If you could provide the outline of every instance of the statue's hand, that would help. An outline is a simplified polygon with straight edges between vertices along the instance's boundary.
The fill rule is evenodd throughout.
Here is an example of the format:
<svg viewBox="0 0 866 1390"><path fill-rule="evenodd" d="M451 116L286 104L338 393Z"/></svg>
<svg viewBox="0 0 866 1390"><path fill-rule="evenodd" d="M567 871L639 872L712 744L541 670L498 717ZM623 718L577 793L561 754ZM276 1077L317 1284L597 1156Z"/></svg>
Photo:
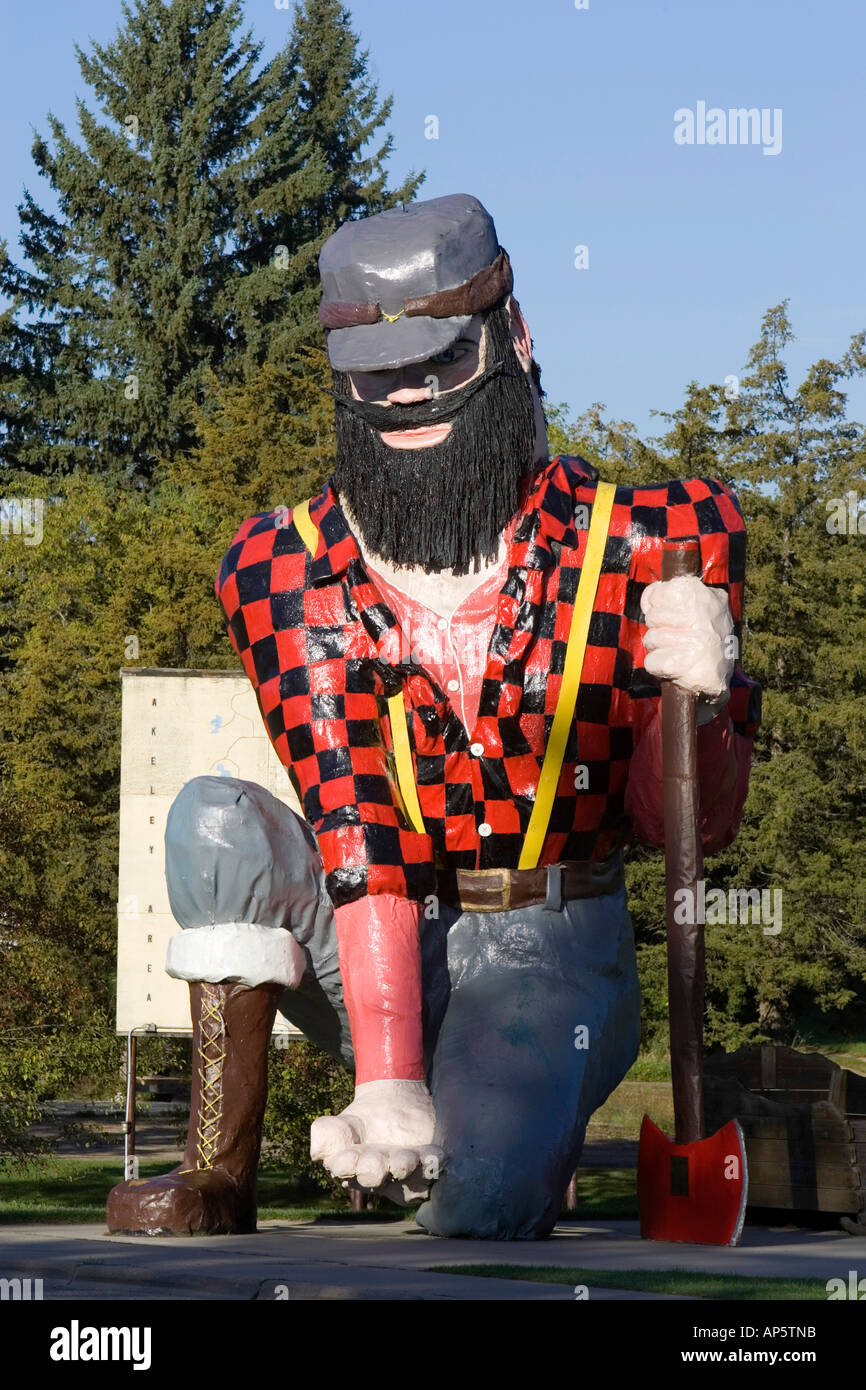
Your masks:
<svg viewBox="0 0 866 1390"><path fill-rule="evenodd" d="M311 1157L323 1161L330 1174L346 1181L353 1179L359 1188L380 1190L389 1197L405 1204L421 1200L429 1194L429 1184L438 1177L444 1153L432 1143L435 1121L432 1099L423 1081L378 1080L360 1084L350 1105L337 1116L324 1116L315 1120L311 1128Z"/></svg>
<svg viewBox="0 0 866 1390"><path fill-rule="evenodd" d="M645 665L647 671L661 679L668 679L697 695L718 699L726 694L734 663L733 638L734 625L726 591L706 586L697 576L682 576L648 584L640 598L647 629L643 642L647 653Z"/></svg>

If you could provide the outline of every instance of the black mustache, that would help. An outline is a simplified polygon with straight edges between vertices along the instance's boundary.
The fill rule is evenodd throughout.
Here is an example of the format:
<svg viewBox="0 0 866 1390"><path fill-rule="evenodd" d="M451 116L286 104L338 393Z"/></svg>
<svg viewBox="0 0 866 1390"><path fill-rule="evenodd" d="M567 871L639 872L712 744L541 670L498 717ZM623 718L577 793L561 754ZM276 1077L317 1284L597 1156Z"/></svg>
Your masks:
<svg viewBox="0 0 866 1390"><path fill-rule="evenodd" d="M513 370L506 371L504 359L493 363L483 374L452 393L447 393L433 399L406 405L396 403L385 406L376 403L360 401L331 390L327 392L334 397L336 405L350 411L379 432L426 426L449 419L456 415L476 393L484 388L500 374L513 376L519 373Z"/></svg>

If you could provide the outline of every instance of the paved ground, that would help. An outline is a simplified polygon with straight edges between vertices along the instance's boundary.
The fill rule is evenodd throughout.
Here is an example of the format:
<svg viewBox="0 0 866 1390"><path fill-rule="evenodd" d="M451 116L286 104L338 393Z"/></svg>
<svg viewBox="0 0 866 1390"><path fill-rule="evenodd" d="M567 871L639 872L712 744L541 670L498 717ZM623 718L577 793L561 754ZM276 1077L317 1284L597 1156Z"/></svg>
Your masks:
<svg viewBox="0 0 866 1390"><path fill-rule="evenodd" d="M866 1239L838 1233L747 1227L741 1247L734 1249L641 1242L636 1222L562 1223L547 1242L477 1242L431 1239L409 1221L372 1227L369 1223L334 1227L265 1222L256 1236L211 1238L144 1238L107 1236L101 1226L39 1225L0 1227L0 1277L43 1278L45 1299L131 1300L136 1299L250 1300L283 1297L304 1300L574 1300L570 1286L540 1285L426 1272L434 1264L506 1263L512 1265L538 1264L606 1269L683 1269L763 1276L805 1277L821 1282L856 1269L866 1273ZM595 1288L590 1285L590 1299L671 1298Z"/></svg>
<svg viewBox="0 0 866 1390"><path fill-rule="evenodd" d="M428 1273L429 1265L493 1263L577 1266L593 1269L684 1269L753 1275L814 1278L821 1283L854 1269L866 1275L866 1238L854 1238L841 1232L751 1226L737 1250L641 1242L636 1221L563 1222L548 1241L527 1243L473 1242L430 1239L411 1221L385 1224L295 1224L263 1221L257 1236L196 1239L110 1237L101 1225L0 1226L0 1278L42 1278L47 1300L268 1300L280 1296L303 1300L574 1301L572 1287ZM84 1151L79 1137L59 1141L58 1154L122 1162L123 1143L119 1112L95 1113L70 1102L44 1129L54 1137L65 1120L94 1126L103 1132L100 1141ZM136 1150L141 1158L173 1165L179 1159L178 1132L186 1128L182 1109L159 1103L137 1119ZM589 1137L580 1162L584 1168L636 1168L637 1141ZM671 1297L589 1287L591 1299L681 1301Z"/></svg>

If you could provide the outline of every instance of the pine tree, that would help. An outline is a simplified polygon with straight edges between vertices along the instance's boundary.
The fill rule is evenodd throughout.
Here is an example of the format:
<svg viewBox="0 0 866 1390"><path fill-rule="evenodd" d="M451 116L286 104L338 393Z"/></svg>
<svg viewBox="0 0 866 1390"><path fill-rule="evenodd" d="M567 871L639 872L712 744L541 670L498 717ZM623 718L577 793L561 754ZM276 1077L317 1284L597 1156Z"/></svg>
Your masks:
<svg viewBox="0 0 866 1390"><path fill-rule="evenodd" d="M764 935L755 927L719 929L716 979L735 980L739 1001L772 1036L815 1025L820 1014L835 1017L862 993L866 971L866 877L862 856L866 819L866 587L862 582L864 528L836 535L827 529L834 503L853 488L861 499L866 493L866 429L847 419L843 382L866 372L865 335L857 334L839 361L819 360L795 389L789 383L784 350L794 338L785 303L768 310L736 396L728 402L722 473L737 489L747 517L750 561L744 638L750 671L764 686L764 730L758 745L746 827L726 856L725 877L740 885L782 889L784 922L778 935Z"/></svg>
<svg viewBox="0 0 866 1390"><path fill-rule="evenodd" d="M569 425L562 407L554 408L550 434L552 450L581 453L598 466L604 479L631 485L692 476L717 477L734 488L744 512L748 544L742 665L763 688L763 724L756 743L747 805L739 835L728 849L706 862L709 888L782 890L782 931L765 933L760 923L729 922L707 926L707 1041L732 1048L749 1039L818 1040L862 1009L866 976L866 877L862 854L866 825L866 587L863 577L863 546L866 539L866 429L847 419L843 382L866 372L866 335L859 333L838 361L819 360L795 389L789 382L784 353L794 336L784 303L767 311L741 380L726 386L689 383L683 405L674 412L656 412L668 427L664 435L643 444L630 424L607 421L597 404ZM637 930L646 1037L665 1031L667 1019L663 862L657 853L636 845L629 852L630 909Z"/></svg>
<svg viewBox="0 0 866 1390"><path fill-rule="evenodd" d="M207 407L196 412L199 441L195 449L161 469L157 476L162 487L196 488L204 505L213 510L217 532L214 542L224 547L212 557L216 566L242 520L254 513L292 506L318 492L335 463L334 399L316 384L328 371L326 353L319 348L301 353L291 370L266 362L249 383L214 386Z"/></svg>
<svg viewBox="0 0 866 1390"><path fill-rule="evenodd" d="M206 380L238 381L269 359L285 365L304 344L322 343L316 315L316 257L323 239L343 214L373 211L412 194L421 180L414 175L390 195L382 166L390 141L366 158L363 148L390 113L390 102L379 105L345 10L330 0L310 0L299 13L288 48L256 74L261 45L236 32L243 20L239 0L138 0L124 4L125 26L111 43L77 55L82 74L100 101L101 117L79 102L80 144L50 115L51 144L37 135L33 160L55 194L58 210L46 213L28 191L19 209L26 264L0 263L0 289L32 317L14 344L0 335L5 365L6 434L17 460L36 473L67 472L76 467L148 479L157 459L180 455L194 444L193 405L206 399ZM11 370L23 368L36 397L31 428L18 446L27 412L25 391L15 392Z"/></svg>
<svg viewBox="0 0 866 1390"><path fill-rule="evenodd" d="M320 290L317 261L323 242L347 219L372 215L411 200L425 177L412 171L397 189L387 189L385 163L394 146L390 134L370 148L391 115L393 98L382 101L368 75L369 51L360 51L348 9L338 0L304 0L296 6L291 36L286 50L274 60L262 79L262 115L252 128L260 141L243 173L250 183L245 203L250 212L241 236L245 278L230 289L244 323L245 369L248 378L265 359L282 366L296 365L304 349L321 347L322 337L318 317ZM223 300L224 313L231 314L233 303L228 295ZM275 173L284 168L282 182Z"/></svg>
<svg viewBox="0 0 866 1390"><path fill-rule="evenodd" d="M45 420L43 468L67 471L74 466L127 473L147 472L155 456L190 443L189 406L205 362L219 367L229 347L217 319L215 300L232 267L225 245L235 217L225 169L237 148L245 149L256 99L253 69L259 50L247 36L232 42L242 15L237 0L177 0L168 7L156 0L123 5L126 25L108 45L77 53L81 74L99 98L102 120L78 102L79 145L54 116L48 116L53 148L37 134L33 159L57 198L57 213L45 213L28 191L19 210L29 269L6 271L4 290L19 294L45 321L40 404Z"/></svg>
<svg viewBox="0 0 866 1390"><path fill-rule="evenodd" d="M556 405L544 404L550 458L560 454L579 455L597 468L602 480L634 486L663 480L665 465L657 450L640 439L632 422L605 420L603 405L595 401L575 419L568 421L568 406L562 403Z"/></svg>
<svg viewBox="0 0 866 1390"><path fill-rule="evenodd" d="M4 464L5 487L10 495L14 490L14 479L18 472L26 474L29 468L38 473L42 457L42 422L35 405L39 390L41 366L40 339L41 329L39 324L20 321L22 302L19 297L0 312L0 450ZM9 261L6 243L0 242L0 278Z"/></svg>

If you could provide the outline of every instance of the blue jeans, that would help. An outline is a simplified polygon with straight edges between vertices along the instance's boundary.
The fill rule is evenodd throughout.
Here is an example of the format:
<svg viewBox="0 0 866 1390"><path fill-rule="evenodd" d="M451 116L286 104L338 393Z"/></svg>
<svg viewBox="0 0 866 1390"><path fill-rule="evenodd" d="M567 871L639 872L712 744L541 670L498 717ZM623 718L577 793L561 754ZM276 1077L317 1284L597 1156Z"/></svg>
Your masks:
<svg viewBox="0 0 866 1390"><path fill-rule="evenodd" d="M640 1031L640 999L632 928L623 884L615 893L496 912L462 912L442 902L427 909L421 923L424 1040L429 1082L437 1114L436 1142L446 1153L445 1165L417 1219L433 1234L531 1240L550 1233L559 1213L562 1197L579 1159L589 1118L621 1080L637 1056ZM352 1049L337 956L334 914L325 889L323 866L309 825L259 785L230 778L203 777L186 784L170 810L166 834L167 880L173 913L184 929L236 921L289 930L306 952L307 969L300 986L283 994L279 1010L312 1040L352 1066Z"/></svg>
<svg viewBox="0 0 866 1390"><path fill-rule="evenodd" d="M437 1117L436 1141L447 1154L443 1173L417 1218L433 1234L498 1239L535 1239L550 1233L558 1217L564 1192L577 1165L590 1116L621 1081L637 1056L640 1034L640 1002L633 934L623 885L615 894L567 901L557 911L538 906L493 913L463 912L444 907L435 930L424 932L425 1004L437 994L443 957L447 965L448 993L440 1018L429 1072Z"/></svg>

